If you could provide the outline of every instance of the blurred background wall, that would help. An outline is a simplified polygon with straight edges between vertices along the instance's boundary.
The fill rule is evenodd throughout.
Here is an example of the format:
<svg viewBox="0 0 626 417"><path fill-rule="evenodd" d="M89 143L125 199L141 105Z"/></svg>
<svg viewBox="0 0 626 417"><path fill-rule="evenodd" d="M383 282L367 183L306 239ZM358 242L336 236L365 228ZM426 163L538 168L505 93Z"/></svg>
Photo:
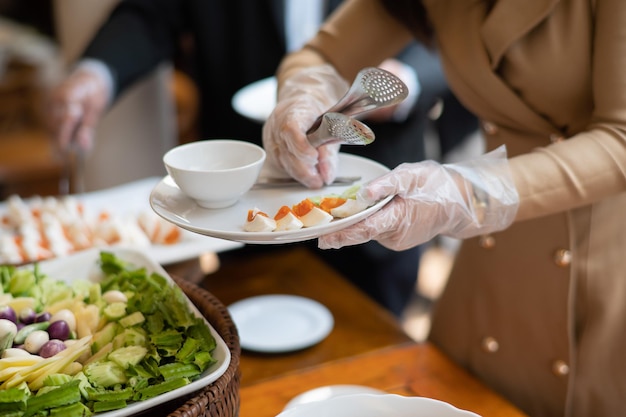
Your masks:
<svg viewBox="0 0 626 417"><path fill-rule="evenodd" d="M41 121L47 111L44 101L46 90L58 82L70 71L86 44L118 0L0 0L0 85L8 79L7 63L16 56L38 68L39 72L46 70L45 83L37 82L38 97L27 99L38 103L32 107L40 111L40 120L35 121L23 116L16 125L17 102L26 100L24 92L8 95L10 91L0 91L0 107L6 106L7 124L3 118L0 133L0 145L5 144L0 162L0 170L16 172L14 167L8 168L10 164L21 164L8 152L26 153L24 140L19 140L20 131L35 143L34 135L43 135ZM97 129L95 150L86 157L85 174L85 191L106 188L146 177L166 175L162 160L163 154L178 142L175 106L172 101L172 67L164 65L143 81L129 90L114 104ZM14 191L12 187L4 187L5 191ZM34 177L28 180L32 183L38 179ZM24 70L20 69L20 77L24 74ZM12 74L17 71L12 65Z"/></svg>
<svg viewBox="0 0 626 417"><path fill-rule="evenodd" d="M165 172L162 162L162 155L177 142L174 111L168 86L171 78L171 67L163 65L160 69L120 98L110 110L99 127L94 151L87 159L85 183L87 190L99 189L150 176L163 176ZM54 0L53 5L56 34L64 62L70 67L110 10L120 0Z"/></svg>

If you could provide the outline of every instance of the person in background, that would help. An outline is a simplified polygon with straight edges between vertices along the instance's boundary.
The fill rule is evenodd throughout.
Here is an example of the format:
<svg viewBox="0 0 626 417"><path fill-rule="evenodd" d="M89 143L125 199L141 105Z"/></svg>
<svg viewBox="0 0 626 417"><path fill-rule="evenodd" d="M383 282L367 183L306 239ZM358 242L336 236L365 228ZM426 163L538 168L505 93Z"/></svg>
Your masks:
<svg viewBox="0 0 626 417"><path fill-rule="evenodd" d="M446 287L434 310L430 340L456 361L532 416L622 416L626 394L626 333L623 326L626 315L626 218L626 30L626 2L619 0L506 1L349 0L304 48L286 57L278 70L279 102L264 127L264 140L270 159L306 185L331 181L335 172L302 165L302 155L273 155L272 150L285 150L284 140L314 160L318 151L308 146L302 129L317 116L312 108L326 105L328 82L336 77L349 79L361 68L392 56L415 37L436 44L453 91L469 109L481 118L488 153L449 165L431 161L403 164L365 186L359 196L371 202L390 195L395 197L384 208L356 225L318 239L320 248L339 248L374 240L391 249L402 250L444 234L464 240ZM325 149L325 158L333 158L334 149ZM305 85L310 94L298 94Z"/></svg>
<svg viewBox="0 0 626 417"><path fill-rule="evenodd" d="M267 0L250 2L242 0L217 1L125 0L117 6L89 44L74 70L53 94L53 112L56 116L55 135L61 147L67 146L70 141L76 141L86 150L92 146L94 132L101 117L128 88L164 61L176 61L186 68L197 84L200 98L199 137L203 139L218 138L237 138L261 144L261 124L247 119L233 110L230 104L232 96L241 88L253 82L273 75L284 54L298 48L316 32L323 18L339 5L341 1ZM391 167L406 161L424 160L424 132L430 122L426 116L435 103L444 99L444 114L450 107L458 117L451 115L457 128L446 130L446 140L456 144L477 128L477 120L450 95L436 54L416 42L409 45L396 58L377 63L397 73L410 88L411 93L408 99L395 108L372 114L367 122L377 134L377 141L365 147L343 147L342 151L368 157ZM341 254L319 251L313 242L305 245L396 315L400 315L415 290L421 248L415 247L399 252L390 250L374 241L348 249ZM191 51L181 54L181 37L190 41ZM347 89L348 79L340 84ZM243 251L261 249L246 247Z"/></svg>

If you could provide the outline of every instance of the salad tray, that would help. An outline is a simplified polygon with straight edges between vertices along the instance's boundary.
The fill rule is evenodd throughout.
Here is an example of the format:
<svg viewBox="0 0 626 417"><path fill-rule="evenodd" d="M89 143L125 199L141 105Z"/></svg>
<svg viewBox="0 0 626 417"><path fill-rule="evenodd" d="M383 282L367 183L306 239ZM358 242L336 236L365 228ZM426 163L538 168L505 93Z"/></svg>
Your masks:
<svg viewBox="0 0 626 417"><path fill-rule="evenodd" d="M202 317L217 344L212 353L216 361L195 380L184 386L143 401L129 403L125 408L93 414L98 417L152 416L156 413L162 416L183 417L236 417L239 412L239 389L240 379L239 370L240 348L238 333L234 323L226 307L210 293L188 281L170 276L161 266L142 251L122 248L107 248L104 252L110 252L117 258L136 267L145 268L148 273L156 273L163 277L170 285L180 287L185 295L190 309L196 317ZM101 274L97 265L101 250L92 249L67 257L53 259L39 263L39 271L48 276L70 282L77 279L98 280Z"/></svg>

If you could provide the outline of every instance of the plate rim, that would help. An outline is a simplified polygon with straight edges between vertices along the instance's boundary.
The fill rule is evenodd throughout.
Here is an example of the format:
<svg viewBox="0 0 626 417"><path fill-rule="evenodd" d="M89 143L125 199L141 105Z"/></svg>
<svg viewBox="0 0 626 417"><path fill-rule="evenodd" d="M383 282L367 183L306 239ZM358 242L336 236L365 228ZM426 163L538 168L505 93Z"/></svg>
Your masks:
<svg viewBox="0 0 626 417"><path fill-rule="evenodd" d="M388 196L362 211L345 218L337 219L328 224L290 231L258 232L247 232L242 230L232 231L227 231L207 228L191 224L172 208L163 206L174 197L184 200L189 207L200 210L208 216L212 215L210 209L203 209L181 191L170 176L166 175L153 189L149 196L150 205L156 214L182 228L189 231L203 235L242 243L261 244L280 244L301 242L314 239L326 234L338 231L357 223L378 211L394 197ZM380 175L389 172L389 168L377 161L364 157L347 153L340 153L340 167L348 162L365 164L380 169ZM274 188L273 191L280 190L293 190L293 188ZM175 193L175 196L167 198L166 193ZM310 190L312 195L318 190ZM245 219L242 215L242 227ZM255 190L259 193L264 190Z"/></svg>
<svg viewBox="0 0 626 417"><path fill-rule="evenodd" d="M388 392L374 387L357 384L333 384L329 385L320 386L302 392L294 397L284 406L283 411L303 404L307 404L313 402L326 400L337 397L347 395L365 394L380 395L387 394ZM322 390L339 391L344 390L344 393L335 393L321 399L307 400L307 398ZM349 390L349 393L345 393L345 390Z"/></svg>
<svg viewBox="0 0 626 417"><path fill-rule="evenodd" d="M310 347L324 340L332 331L334 327L334 317L330 309L320 302L311 298L294 294L264 294L244 298L234 302L227 306L227 308L236 326L239 330L240 345L242 349L256 352L269 353L278 353L296 351ZM299 302L306 307L307 312L313 315L317 318L317 326L315 330L307 334L307 337L291 343L283 343L283 345L258 343L253 340L247 339L241 331L241 321L238 322L237 315L246 310L251 309L258 309L272 303L273 307L282 302L286 306L293 305L294 302ZM264 313L256 312L257 316Z"/></svg>

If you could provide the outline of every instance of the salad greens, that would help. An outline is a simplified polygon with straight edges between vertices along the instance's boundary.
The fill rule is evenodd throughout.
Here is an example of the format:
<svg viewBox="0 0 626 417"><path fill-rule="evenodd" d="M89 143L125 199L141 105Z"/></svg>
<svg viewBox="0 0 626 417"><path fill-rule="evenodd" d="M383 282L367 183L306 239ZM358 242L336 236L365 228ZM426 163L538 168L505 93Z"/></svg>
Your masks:
<svg viewBox="0 0 626 417"><path fill-rule="evenodd" d="M59 303L72 309L71 303L75 303L78 316L90 308L98 313L94 320L97 329L91 334L74 335L74 343L52 357L34 361L0 357L0 417L59 416L88 416L96 413L123 408L132 402L146 400L188 384L199 376L216 361L212 355L216 342L204 320L193 313L184 294L178 286L171 286L165 277L128 264L110 252L101 252L99 262L103 277L97 285L82 279L69 284L41 273L37 265L30 269L19 269L12 266L0 266L0 305L7 300L28 299L36 312L43 312ZM102 295L113 289L125 295L126 300L108 303Z"/></svg>

